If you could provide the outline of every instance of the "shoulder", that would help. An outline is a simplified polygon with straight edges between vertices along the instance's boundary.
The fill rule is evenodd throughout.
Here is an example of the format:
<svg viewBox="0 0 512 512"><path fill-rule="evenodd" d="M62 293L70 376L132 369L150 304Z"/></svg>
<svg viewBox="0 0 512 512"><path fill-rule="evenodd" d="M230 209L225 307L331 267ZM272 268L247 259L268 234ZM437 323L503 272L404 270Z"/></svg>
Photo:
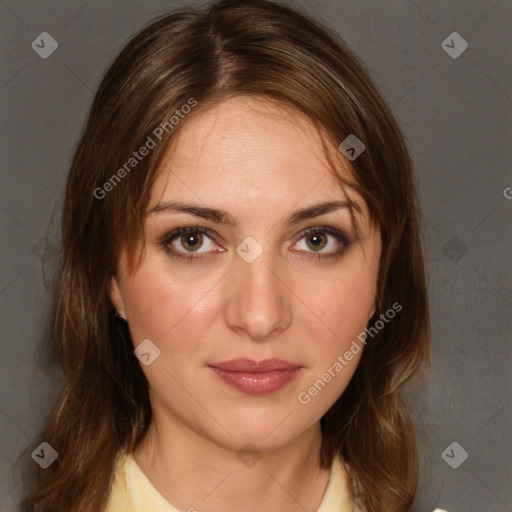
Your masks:
<svg viewBox="0 0 512 512"><path fill-rule="evenodd" d="M138 466L132 455L121 451L116 462L110 496L104 512L117 512L121 511L140 512L178 512L176 508L166 501L153 486L146 476Z"/></svg>
<svg viewBox="0 0 512 512"><path fill-rule="evenodd" d="M332 462L329 482L320 507L316 512L331 512L335 510L339 512L365 512L364 509L358 508L354 505L352 487L350 483L347 466L340 457L335 457Z"/></svg>
<svg viewBox="0 0 512 512"><path fill-rule="evenodd" d="M127 467L129 463L129 457L125 452L120 452L117 459L114 467L114 471L112 479L112 483L108 502L104 512L114 512L120 510L129 510L130 504L129 495L128 491L129 487L127 471Z"/></svg>
<svg viewBox="0 0 512 512"><path fill-rule="evenodd" d="M350 486L350 490L352 501L353 508L353 512L367 512L366 508L364 507L361 499L362 493L362 489L359 483L354 479L349 477L350 473L350 467L348 463L341 459L341 463L344 469L347 476L348 485Z"/></svg>

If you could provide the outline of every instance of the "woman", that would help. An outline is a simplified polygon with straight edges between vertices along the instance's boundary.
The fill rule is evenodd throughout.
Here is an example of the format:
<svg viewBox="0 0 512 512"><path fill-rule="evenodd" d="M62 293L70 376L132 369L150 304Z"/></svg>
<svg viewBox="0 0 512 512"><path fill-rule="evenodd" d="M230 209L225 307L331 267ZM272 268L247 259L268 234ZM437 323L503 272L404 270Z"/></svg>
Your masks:
<svg viewBox="0 0 512 512"><path fill-rule="evenodd" d="M54 463L40 473L36 489L24 500L25 510L74 511L291 511L295 510L393 512L410 510L418 483L418 458L413 426L402 399L404 387L428 365L430 327L418 208L411 161L395 119L358 59L336 36L306 16L275 2L221 0L204 9L184 9L155 21L127 44L106 74L97 92L69 174L63 218L63 265L55 296L54 345L66 375L61 399L41 438L59 454Z"/></svg>

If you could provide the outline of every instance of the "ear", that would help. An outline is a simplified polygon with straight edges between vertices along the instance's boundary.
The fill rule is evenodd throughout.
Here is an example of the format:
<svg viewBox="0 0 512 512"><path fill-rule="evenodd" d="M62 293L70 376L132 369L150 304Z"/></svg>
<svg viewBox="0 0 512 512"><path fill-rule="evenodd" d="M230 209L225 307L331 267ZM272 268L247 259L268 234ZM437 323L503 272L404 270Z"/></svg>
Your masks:
<svg viewBox="0 0 512 512"><path fill-rule="evenodd" d="M125 319L126 319L125 309L124 307L124 303L117 277L112 275L110 291L109 293L110 299L116 310L119 315Z"/></svg>

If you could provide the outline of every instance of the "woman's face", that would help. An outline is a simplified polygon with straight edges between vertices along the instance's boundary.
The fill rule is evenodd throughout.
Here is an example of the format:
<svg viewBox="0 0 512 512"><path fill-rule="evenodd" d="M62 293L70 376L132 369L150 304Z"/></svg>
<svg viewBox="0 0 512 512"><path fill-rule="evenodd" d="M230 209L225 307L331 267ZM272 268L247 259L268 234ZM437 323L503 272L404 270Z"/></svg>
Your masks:
<svg viewBox="0 0 512 512"><path fill-rule="evenodd" d="M146 225L146 250L141 266L130 276L125 252L121 256L117 278L113 278L111 299L119 312L127 319L135 348L145 340L139 351L143 370L148 379L154 417L168 418L221 445L237 451L249 441L262 451L283 446L314 425L344 391L358 364L363 351L350 350L373 314L381 246L379 231L370 227L367 207L351 188L343 192L331 174L319 138L310 121L297 112L288 112L262 99L235 98L185 121L168 151L152 190ZM361 210L354 209L360 231L358 240L345 202L351 199ZM349 163L340 156L341 173L349 177ZM317 205L336 202L342 206L322 209ZM174 234L177 229L190 227L190 232ZM178 211L187 204L190 211ZM245 365L236 360L251 360ZM343 356L349 350L352 359Z"/></svg>

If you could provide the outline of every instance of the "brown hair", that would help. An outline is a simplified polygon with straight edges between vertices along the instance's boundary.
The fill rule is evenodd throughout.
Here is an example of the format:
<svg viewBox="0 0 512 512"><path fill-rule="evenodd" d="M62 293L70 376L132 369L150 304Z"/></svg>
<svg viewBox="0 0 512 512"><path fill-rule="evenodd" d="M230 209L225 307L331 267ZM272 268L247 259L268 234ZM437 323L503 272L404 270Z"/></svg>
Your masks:
<svg viewBox="0 0 512 512"><path fill-rule="evenodd" d="M265 0L220 0L202 9L185 8L158 19L128 42L105 75L96 94L68 176L62 222L62 264L54 299L53 344L64 373L63 393L40 438L53 446L60 456L48 469L39 472L37 485L22 503L26 510L98 512L104 508L108 499L116 460L121 448L130 453L143 437L151 420L148 383L134 354L129 334L115 319L108 293L122 248L143 249L144 224L149 193L164 152L176 132L188 121L186 116L175 128L169 120L183 105L196 103L189 117L234 95L258 95L297 109L315 123L326 142L335 174L337 145L352 133L365 144L366 150L351 164L355 180L340 179L340 184L354 187L367 203L372 220L381 227L382 251L378 282L377 309L371 323L397 302L404 310L382 328L366 347L358 368L343 394L321 420L323 436L322 461L327 468L340 453L350 466L350 475L361 493L360 501L369 512L397 512L409 510L417 489L419 469L417 443L403 399L403 386L428 365L430 328L418 205L411 160L397 122L356 55L334 34L314 20L282 4ZM159 138L155 148L131 168L125 165L148 140Z"/></svg>

